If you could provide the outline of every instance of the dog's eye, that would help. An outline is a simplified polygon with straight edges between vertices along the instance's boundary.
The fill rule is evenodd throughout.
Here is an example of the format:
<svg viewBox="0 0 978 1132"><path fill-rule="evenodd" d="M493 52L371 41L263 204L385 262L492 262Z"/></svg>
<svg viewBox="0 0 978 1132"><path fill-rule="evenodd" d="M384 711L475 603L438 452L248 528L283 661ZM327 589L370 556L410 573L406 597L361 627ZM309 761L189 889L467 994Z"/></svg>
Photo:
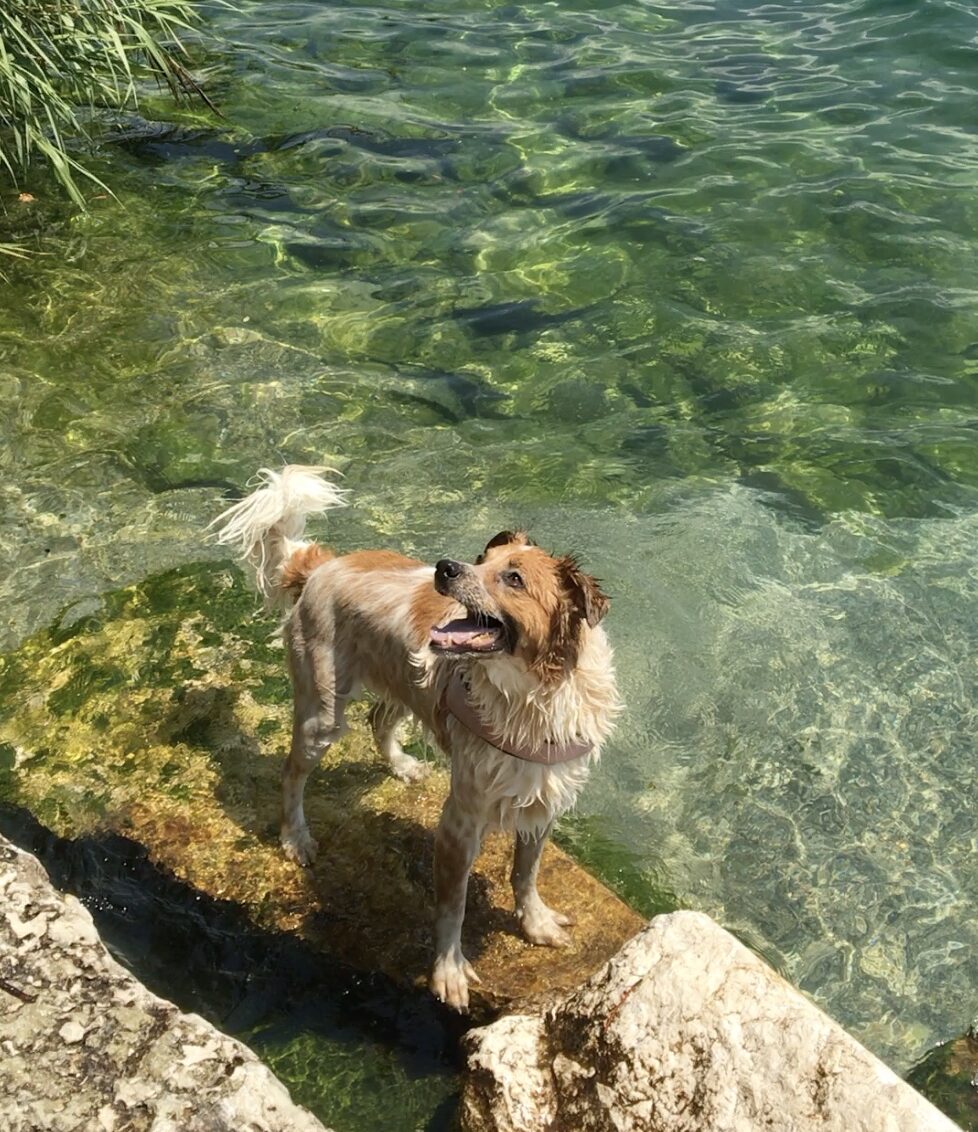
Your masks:
<svg viewBox="0 0 978 1132"><path fill-rule="evenodd" d="M516 570L507 570L500 575L501 579L505 585L515 589L524 589L525 585L522 577Z"/></svg>

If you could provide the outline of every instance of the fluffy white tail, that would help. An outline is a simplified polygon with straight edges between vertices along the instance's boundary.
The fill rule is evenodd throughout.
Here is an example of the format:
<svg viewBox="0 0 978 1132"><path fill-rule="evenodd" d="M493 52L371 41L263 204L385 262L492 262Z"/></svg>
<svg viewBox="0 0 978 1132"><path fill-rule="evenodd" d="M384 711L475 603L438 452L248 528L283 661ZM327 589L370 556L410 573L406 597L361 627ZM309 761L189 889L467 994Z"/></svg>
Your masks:
<svg viewBox="0 0 978 1132"><path fill-rule="evenodd" d="M276 604L274 595L282 565L298 549L309 544L302 541L307 516L345 505L348 492L323 478L321 473L334 470L318 466L287 465L277 472L266 468L259 471L256 478L260 486L246 497L223 512L207 528L215 530L217 543L232 547L239 558L251 568L255 586L268 605Z"/></svg>

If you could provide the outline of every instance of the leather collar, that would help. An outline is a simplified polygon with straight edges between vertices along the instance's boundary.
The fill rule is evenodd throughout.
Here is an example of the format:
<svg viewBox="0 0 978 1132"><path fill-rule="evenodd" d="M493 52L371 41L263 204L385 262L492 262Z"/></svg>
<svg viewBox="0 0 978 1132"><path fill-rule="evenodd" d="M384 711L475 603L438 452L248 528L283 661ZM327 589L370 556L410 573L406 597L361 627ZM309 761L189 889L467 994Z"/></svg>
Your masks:
<svg viewBox="0 0 978 1132"><path fill-rule="evenodd" d="M468 699L468 690L463 673L458 670L449 681L444 698L444 706L465 728L501 752L524 761L545 765L559 765L587 755L594 749L594 743L576 742L559 744L548 740L536 748L523 745L515 747L506 746L496 733L490 730Z"/></svg>

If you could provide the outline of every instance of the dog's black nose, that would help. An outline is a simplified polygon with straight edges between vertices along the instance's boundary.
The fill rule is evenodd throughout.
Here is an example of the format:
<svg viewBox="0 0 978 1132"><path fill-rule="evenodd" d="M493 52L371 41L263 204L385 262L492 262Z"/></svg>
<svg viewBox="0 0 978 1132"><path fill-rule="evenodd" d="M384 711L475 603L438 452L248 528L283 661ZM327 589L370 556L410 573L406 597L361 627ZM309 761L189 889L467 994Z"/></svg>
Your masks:
<svg viewBox="0 0 978 1132"><path fill-rule="evenodd" d="M454 579L460 576L463 572L463 568L462 564L454 560L448 559L443 559L436 562L435 569L436 578L446 580Z"/></svg>

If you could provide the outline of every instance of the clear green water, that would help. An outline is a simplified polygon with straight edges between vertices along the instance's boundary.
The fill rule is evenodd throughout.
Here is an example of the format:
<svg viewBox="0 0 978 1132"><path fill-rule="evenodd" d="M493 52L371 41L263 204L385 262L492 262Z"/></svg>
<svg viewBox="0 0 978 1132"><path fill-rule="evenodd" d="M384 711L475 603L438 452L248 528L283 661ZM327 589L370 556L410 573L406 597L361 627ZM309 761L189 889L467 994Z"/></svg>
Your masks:
<svg viewBox="0 0 978 1132"><path fill-rule="evenodd" d="M44 257L8 270L0 321L3 571L7 646L63 608L168 565L214 555L197 537L224 484L241 485L260 464L325 459L344 469L357 502L329 531L338 545L394 544L421 555L470 554L499 526L523 520L543 543L577 550L616 596L610 622L629 711L581 809L606 843L633 853L651 890L667 889L738 931L868 1045L902 1071L938 1040L963 1030L978 1006L978 868L974 776L978 660L978 149L978 13L956 0L756 3L388 3L376 6L262 1L214 11L209 85L227 120L185 113L172 131L123 121L95 164L121 201L97 200L89 217L63 217Z"/></svg>

